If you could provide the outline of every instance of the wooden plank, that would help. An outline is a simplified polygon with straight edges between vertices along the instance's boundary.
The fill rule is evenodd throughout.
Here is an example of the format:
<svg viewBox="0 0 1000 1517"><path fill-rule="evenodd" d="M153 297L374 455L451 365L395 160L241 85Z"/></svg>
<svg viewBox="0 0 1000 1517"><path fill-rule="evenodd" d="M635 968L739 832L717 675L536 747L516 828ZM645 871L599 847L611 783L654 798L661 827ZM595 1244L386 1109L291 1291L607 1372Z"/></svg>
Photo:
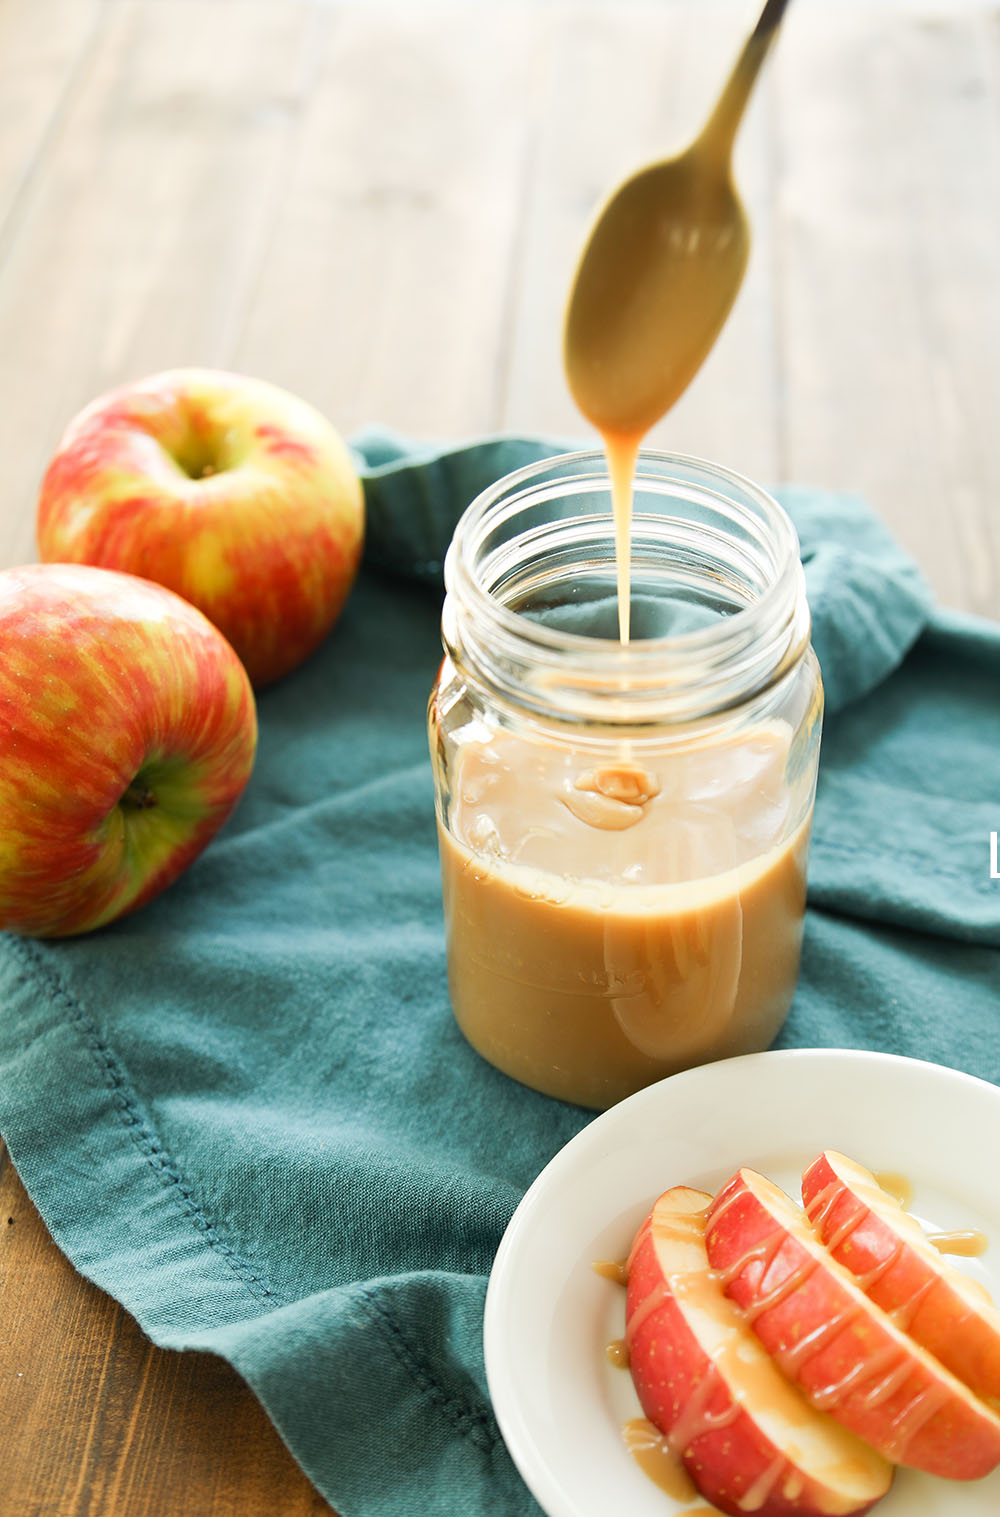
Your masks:
<svg viewBox="0 0 1000 1517"><path fill-rule="evenodd" d="M97 46L20 203L0 271L0 496L7 503L0 549L5 563L33 556L33 502L42 470L66 422L86 401L115 383L178 363L227 364L253 288L262 242L270 225L295 115L306 82L314 12L304 2L278 6L260 0L226 0L199 7L195 32L191 6L129 3L111 8Z"/></svg>
<svg viewBox="0 0 1000 1517"><path fill-rule="evenodd" d="M0 1509L6 1513L58 1513L60 1517L128 1513L131 1517L274 1517L315 1517L332 1511L294 1462L249 1388L224 1361L213 1355L156 1350L119 1306L75 1272L50 1239L0 1142L0 1297L4 1307L0 1340L0 1448L4 1449Z"/></svg>
<svg viewBox="0 0 1000 1517"><path fill-rule="evenodd" d="M18 205L72 97L74 83L86 67L105 13L101 0L50 0L42 7L34 0L2 0L0 7L0 245L1 249Z"/></svg>
<svg viewBox="0 0 1000 1517"><path fill-rule="evenodd" d="M243 338L235 351L238 367L267 375L309 397L347 433L372 420L438 438L487 431L499 423L496 383L533 98L539 73L537 37L547 26L546 13L523 7L393 6L345 8L319 45L307 106L298 127L294 160Z"/></svg>
<svg viewBox="0 0 1000 1517"><path fill-rule="evenodd" d="M778 214L782 432L782 472L786 477L860 490L922 565L943 601L989 615L1000 616L1000 449L996 419L1000 411L1000 285L996 270L1000 236L1000 81L997 14L966 6L873 7L846 3L815 11L777 62L781 171Z"/></svg>
<svg viewBox="0 0 1000 1517"><path fill-rule="evenodd" d="M503 415L504 427L589 436L565 388L559 349L563 309L577 258L597 206L622 178L640 164L682 150L700 129L756 15L754 0L696 8L685 4L639 4L577 8L564 15L549 48L550 66L529 195ZM732 315L704 367L667 419L650 434L649 444L716 458L761 479L774 478L777 461L773 403L768 123L766 74L742 128L737 149L737 178L754 226L754 249L750 268Z"/></svg>
<svg viewBox="0 0 1000 1517"><path fill-rule="evenodd" d="M2 0L0 7L0 266L15 234L25 200L29 198L50 147L71 104L78 80L84 75L98 40L105 9L99 0L52 0L42 8L33 0ZM0 454L0 565L33 557L32 509L15 496L8 481L9 462ZM22 372L28 355L2 348L6 367L18 370L21 386L31 386L34 377Z"/></svg>

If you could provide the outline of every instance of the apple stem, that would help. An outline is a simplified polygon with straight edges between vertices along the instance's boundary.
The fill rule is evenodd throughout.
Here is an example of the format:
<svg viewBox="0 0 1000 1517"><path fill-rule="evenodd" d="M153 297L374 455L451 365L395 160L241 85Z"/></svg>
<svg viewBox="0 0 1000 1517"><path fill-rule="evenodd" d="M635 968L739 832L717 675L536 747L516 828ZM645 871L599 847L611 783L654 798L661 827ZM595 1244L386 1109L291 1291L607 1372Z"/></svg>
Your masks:
<svg viewBox="0 0 1000 1517"><path fill-rule="evenodd" d="M142 810L154 808L157 804L157 798L151 787L138 777L131 782L121 798L121 804L129 809Z"/></svg>

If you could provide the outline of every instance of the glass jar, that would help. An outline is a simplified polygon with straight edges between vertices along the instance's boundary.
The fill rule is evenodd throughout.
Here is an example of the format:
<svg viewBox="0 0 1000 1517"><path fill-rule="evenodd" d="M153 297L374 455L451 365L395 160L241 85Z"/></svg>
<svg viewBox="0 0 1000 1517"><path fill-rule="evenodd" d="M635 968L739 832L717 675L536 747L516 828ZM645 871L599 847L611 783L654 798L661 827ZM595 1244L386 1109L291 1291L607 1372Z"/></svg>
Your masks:
<svg viewBox="0 0 1000 1517"><path fill-rule="evenodd" d="M822 686L812 650L797 536L782 508L760 487L712 463L650 450L638 458L631 537L631 641L618 640L614 528L603 454L579 452L522 468L483 492L462 515L447 555L442 630L445 655L429 705L451 1001L459 1025L473 1047L506 1074L550 1095L600 1110L679 1068L768 1047L788 1013L799 969L808 846L821 730Z"/></svg>

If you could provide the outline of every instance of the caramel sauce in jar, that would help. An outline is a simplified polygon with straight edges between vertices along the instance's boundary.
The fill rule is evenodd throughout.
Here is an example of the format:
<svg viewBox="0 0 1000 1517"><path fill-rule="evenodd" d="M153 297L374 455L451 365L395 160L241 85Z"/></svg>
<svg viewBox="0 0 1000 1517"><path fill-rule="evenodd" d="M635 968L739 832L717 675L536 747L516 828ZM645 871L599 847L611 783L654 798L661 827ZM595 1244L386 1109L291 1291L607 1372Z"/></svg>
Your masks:
<svg viewBox="0 0 1000 1517"><path fill-rule="evenodd" d="M549 1095L600 1110L680 1068L769 1047L788 1013L798 973L805 902L805 877L822 708L818 668L808 646L808 618L797 541L780 507L755 486L712 465L653 453L641 457L624 574L625 531L607 517L608 479L600 456L581 454L532 467L486 491L461 518L448 555L442 629L446 655L429 707L451 1004L471 1046L505 1073ZM622 471L615 470L618 511Z"/></svg>

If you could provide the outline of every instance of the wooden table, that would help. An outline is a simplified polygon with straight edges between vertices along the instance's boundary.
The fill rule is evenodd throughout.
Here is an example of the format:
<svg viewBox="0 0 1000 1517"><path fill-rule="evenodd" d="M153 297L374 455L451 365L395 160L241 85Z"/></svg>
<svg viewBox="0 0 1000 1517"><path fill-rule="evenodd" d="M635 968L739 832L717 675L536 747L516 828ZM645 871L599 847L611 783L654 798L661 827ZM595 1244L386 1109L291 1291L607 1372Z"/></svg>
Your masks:
<svg viewBox="0 0 1000 1517"><path fill-rule="evenodd" d="M559 314L574 257L597 199L636 162L680 145L699 123L756 10L755 0L407 5L248 0L0 0L0 565L31 560L37 481L65 423L86 400L115 383L169 366L198 363L256 372L306 395L348 433L372 419L424 436L455 437L506 429L582 433L560 378ZM1000 13L983 0L797 0L739 143L738 176L756 233L749 275L728 327L694 385L653 437L661 445L715 458L765 482L793 480L862 491L921 564L943 602L1000 616ZM220 1360L153 1350L123 1311L75 1274L50 1242L5 1153L0 1153L0 1517L307 1513L330 1510L293 1464L248 1390Z"/></svg>

